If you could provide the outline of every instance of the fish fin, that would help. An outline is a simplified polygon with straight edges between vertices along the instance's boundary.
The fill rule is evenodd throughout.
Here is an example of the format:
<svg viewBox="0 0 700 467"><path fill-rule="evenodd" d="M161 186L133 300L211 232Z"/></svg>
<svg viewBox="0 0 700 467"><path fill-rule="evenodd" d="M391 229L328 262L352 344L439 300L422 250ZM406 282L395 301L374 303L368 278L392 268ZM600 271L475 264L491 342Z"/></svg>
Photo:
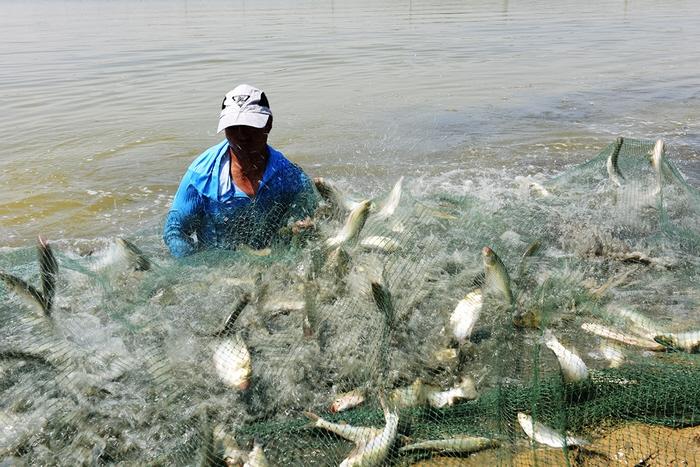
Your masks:
<svg viewBox="0 0 700 467"><path fill-rule="evenodd" d="M47 317L50 317L50 315L55 295L56 281L58 273L58 263L48 242L40 236L38 239L38 247L40 272L42 288L42 307Z"/></svg>

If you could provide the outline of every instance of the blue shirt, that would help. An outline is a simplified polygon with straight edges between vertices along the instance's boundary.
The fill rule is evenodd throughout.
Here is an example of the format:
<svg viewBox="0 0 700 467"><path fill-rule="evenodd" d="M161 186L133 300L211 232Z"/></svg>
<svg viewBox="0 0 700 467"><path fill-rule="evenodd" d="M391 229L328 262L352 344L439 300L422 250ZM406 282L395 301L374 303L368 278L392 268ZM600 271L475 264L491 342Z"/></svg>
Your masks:
<svg viewBox="0 0 700 467"><path fill-rule="evenodd" d="M218 248L233 249L240 244L246 244L254 248L262 248L270 244L280 229L291 220L299 220L312 215L317 205L317 195L312 182L302 169L284 157L282 153L269 146L269 158L256 194L251 198L235 186L230 177L229 141L225 140L204 152L192 162L181 182L174 199L165 224L163 238L173 257L183 257L204 248ZM191 235L196 234L196 241Z"/></svg>

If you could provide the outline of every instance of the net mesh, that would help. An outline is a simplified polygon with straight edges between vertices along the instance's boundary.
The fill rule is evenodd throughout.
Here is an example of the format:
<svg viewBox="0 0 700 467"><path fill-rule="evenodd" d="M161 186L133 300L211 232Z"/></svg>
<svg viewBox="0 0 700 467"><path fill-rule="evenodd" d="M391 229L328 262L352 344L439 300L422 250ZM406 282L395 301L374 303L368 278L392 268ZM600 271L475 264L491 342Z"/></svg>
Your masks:
<svg viewBox="0 0 700 467"><path fill-rule="evenodd" d="M0 269L5 274L0 293L0 459L9 464L296 465L648 465L693 464L700 461L700 372L697 355L700 345L700 194L652 142L624 139L612 143L591 160L549 180L525 177L471 194L415 195L400 182L365 205L324 181L318 185L325 197L313 233L265 250L209 251L178 262L167 257L155 236L136 239L145 253L114 240L60 241L50 244L59 264L54 303L49 314L7 276L18 277L46 296L34 248L1 250Z"/></svg>

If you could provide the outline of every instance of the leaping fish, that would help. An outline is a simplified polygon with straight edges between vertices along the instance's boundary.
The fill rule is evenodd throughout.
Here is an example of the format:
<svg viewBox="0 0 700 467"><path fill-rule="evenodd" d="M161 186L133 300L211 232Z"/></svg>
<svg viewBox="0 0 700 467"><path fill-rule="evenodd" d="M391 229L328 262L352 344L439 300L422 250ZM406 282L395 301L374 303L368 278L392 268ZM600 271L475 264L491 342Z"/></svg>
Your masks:
<svg viewBox="0 0 700 467"><path fill-rule="evenodd" d="M621 137L617 137L614 148L612 152L608 158L606 165L608 174L611 181L618 186L622 186L622 181L624 181L624 177L620 171L618 164L618 158L620 150L623 144L624 139Z"/></svg>
<svg viewBox="0 0 700 467"><path fill-rule="evenodd" d="M351 211L357 207L360 203L351 199L344 194L331 182L321 177L315 177L313 180L316 188L322 197L335 209L339 211Z"/></svg>
<svg viewBox="0 0 700 467"><path fill-rule="evenodd" d="M486 246L482 249L482 256L484 268L485 280L486 285L490 288L495 289L500 293L510 307L513 303L513 297L510 285L510 277L504 264L495 252L490 247Z"/></svg>
<svg viewBox="0 0 700 467"><path fill-rule="evenodd" d="M371 201L369 200L364 200L357 205L349 214L343 227L337 235L326 240L326 246L333 248L349 242L355 241L358 237L360 232L364 226L370 211Z"/></svg>
<svg viewBox="0 0 700 467"><path fill-rule="evenodd" d="M25 281L13 275L0 271L0 278L8 287L11 290L30 306L39 310L45 317L50 318L55 295L56 281L58 270L58 263L47 241L39 236L37 247L41 281L41 291Z"/></svg>
<svg viewBox="0 0 700 467"><path fill-rule="evenodd" d="M392 189L386 200L382 206L379 210L375 215L378 219L385 219L393 215L400 201L402 190L403 175L401 176Z"/></svg>
<svg viewBox="0 0 700 467"><path fill-rule="evenodd" d="M662 139L658 139L656 142L652 152L651 160L651 164L656 174L657 185L654 194L656 195L660 194L663 187L663 182L664 176L668 176L669 180L672 180L668 173L669 172L665 161L665 144Z"/></svg>

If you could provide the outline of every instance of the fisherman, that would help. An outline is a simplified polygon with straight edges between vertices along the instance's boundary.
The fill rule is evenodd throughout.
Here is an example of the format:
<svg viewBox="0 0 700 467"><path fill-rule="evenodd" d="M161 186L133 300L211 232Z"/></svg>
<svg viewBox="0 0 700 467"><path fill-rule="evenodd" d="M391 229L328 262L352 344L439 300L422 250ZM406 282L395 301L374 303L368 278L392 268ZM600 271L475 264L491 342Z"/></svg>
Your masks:
<svg viewBox="0 0 700 467"><path fill-rule="evenodd" d="M242 84L225 94L217 132L225 132L226 139L202 153L189 167L179 186L165 224L163 239L174 257L183 257L206 248L234 249L242 244L257 249L264 248L280 236L280 229L289 226L287 230L296 233L313 228L312 215L317 205L317 195L312 182L300 167L286 159L282 153L267 144L268 135L272 128L273 118L268 100L264 92L250 85Z"/></svg>

